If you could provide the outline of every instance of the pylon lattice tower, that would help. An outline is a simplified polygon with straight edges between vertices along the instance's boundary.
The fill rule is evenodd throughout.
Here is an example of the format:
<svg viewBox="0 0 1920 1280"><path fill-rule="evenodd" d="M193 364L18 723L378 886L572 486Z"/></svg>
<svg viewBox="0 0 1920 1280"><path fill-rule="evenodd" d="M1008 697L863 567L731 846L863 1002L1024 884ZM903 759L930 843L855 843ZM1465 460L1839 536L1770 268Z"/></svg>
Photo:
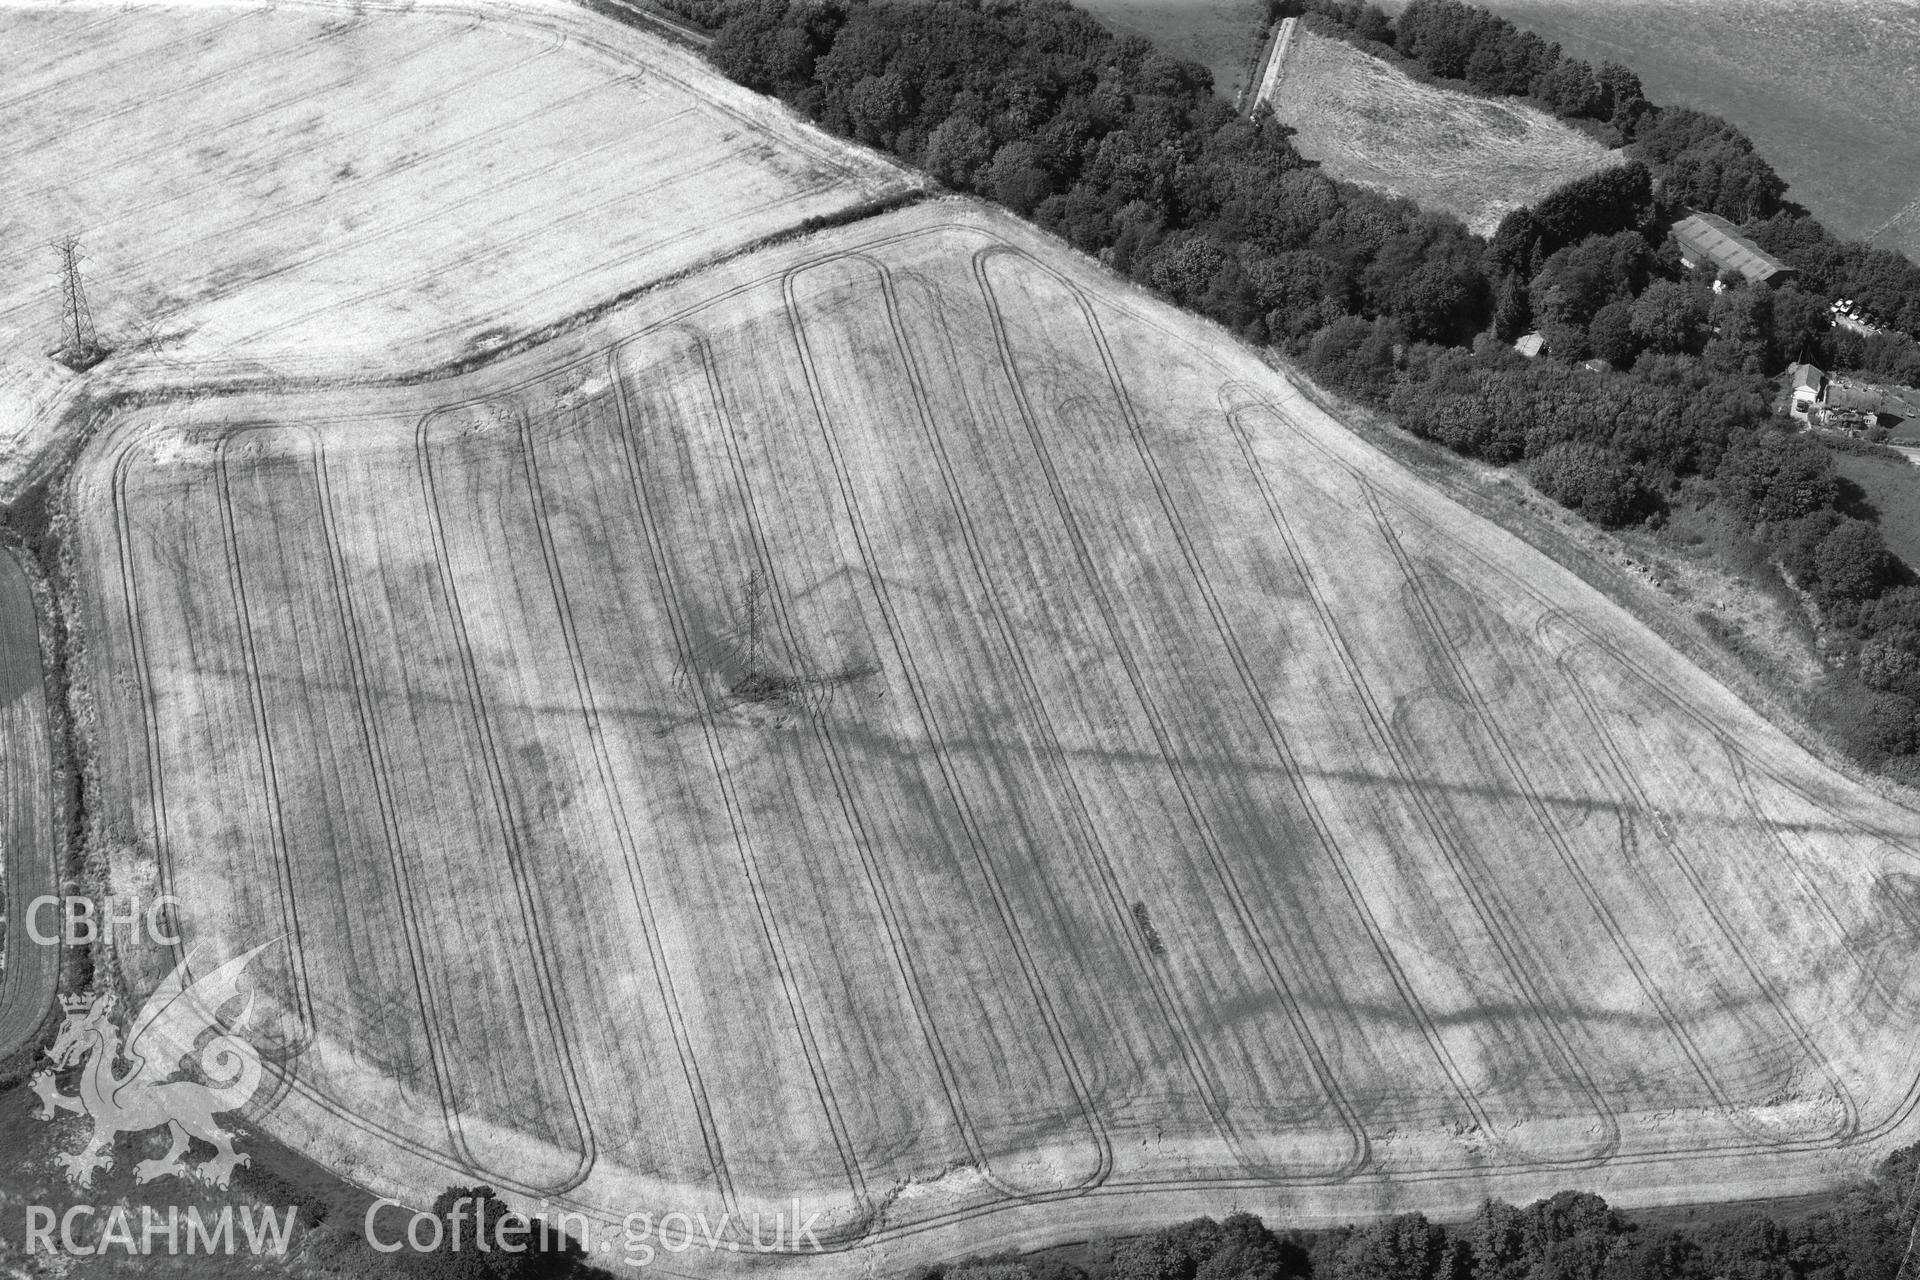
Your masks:
<svg viewBox="0 0 1920 1280"><path fill-rule="evenodd" d="M81 256L77 237L69 236L52 244L62 261L63 315L63 346L57 354L62 361L78 371L101 361L107 353L99 340L84 289L79 267Z"/></svg>

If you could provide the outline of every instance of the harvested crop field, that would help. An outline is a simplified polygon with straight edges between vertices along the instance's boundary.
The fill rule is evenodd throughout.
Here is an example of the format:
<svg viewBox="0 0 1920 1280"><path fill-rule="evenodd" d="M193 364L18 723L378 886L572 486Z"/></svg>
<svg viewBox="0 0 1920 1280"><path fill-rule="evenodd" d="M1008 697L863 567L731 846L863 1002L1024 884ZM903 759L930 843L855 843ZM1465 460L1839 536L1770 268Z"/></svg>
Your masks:
<svg viewBox="0 0 1920 1280"><path fill-rule="evenodd" d="M130 408L89 445L71 482L103 823L120 875L179 894L188 944L225 956L267 941L259 1038L282 1065L259 1124L334 1168L417 1203L458 1182L615 1224L626 1212L823 1213L823 1235L879 1268L1240 1207L1302 1223L1416 1206L1436 1214L1583 1185L1633 1204L1827 1186L1909 1134L1920 987L1920 817L1832 772L1576 577L1445 499L1346 431L1256 358L1007 218L947 200L732 260L545 346L459 378L409 387L256 395ZM174 955L123 952L135 988L158 982ZM796 1250L790 1269L844 1275L848 1259ZM681 1265L719 1271L741 1260L695 1251Z"/></svg>
<svg viewBox="0 0 1920 1280"><path fill-rule="evenodd" d="M34 899L59 891L60 873L52 813L50 741L36 607L27 578L13 552L0 550L0 966L0 1060L30 1042L53 999L59 975L61 947L35 943L26 928L27 909ZM38 923L42 931L52 927L53 916L44 913Z"/></svg>
<svg viewBox="0 0 1920 1280"><path fill-rule="evenodd" d="M1615 152L1537 109L1515 101L1484 98L1420 83L1387 63L1338 40L1295 29L1272 101L1278 118L1300 131L1294 141L1302 155L1321 161L1330 175L1413 199L1422 206L1454 214L1478 234L1490 234L1509 210L1534 203L1558 186L1618 162Z"/></svg>
<svg viewBox="0 0 1920 1280"><path fill-rule="evenodd" d="M0 7L1 106L9 122L6 163L0 166L0 361L32 369L61 343L61 297L51 240L76 235L100 338L123 356L192 377L368 376L437 365L475 355L753 240L915 185L912 176L802 125L773 103L729 84L684 52L560 4L461 10L81 3Z"/></svg>

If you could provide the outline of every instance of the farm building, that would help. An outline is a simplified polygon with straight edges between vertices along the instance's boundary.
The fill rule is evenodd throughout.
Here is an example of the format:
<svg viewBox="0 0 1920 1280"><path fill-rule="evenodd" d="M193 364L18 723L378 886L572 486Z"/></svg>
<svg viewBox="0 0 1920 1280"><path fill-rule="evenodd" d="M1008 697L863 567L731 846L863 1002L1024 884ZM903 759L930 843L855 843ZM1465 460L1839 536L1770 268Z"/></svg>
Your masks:
<svg viewBox="0 0 1920 1280"><path fill-rule="evenodd" d="M1696 211L1672 226L1671 233L1688 268L1710 265L1723 275L1739 274L1754 283L1779 284L1797 277L1797 271L1740 234L1732 224L1716 215Z"/></svg>
<svg viewBox="0 0 1920 1280"><path fill-rule="evenodd" d="M1807 420L1809 411L1823 399L1827 386L1827 375L1817 367L1806 363L1797 363L1790 368L1792 398L1790 412L1793 418L1803 421Z"/></svg>
<svg viewBox="0 0 1920 1280"><path fill-rule="evenodd" d="M1521 355L1531 358L1539 356L1546 349L1543 335L1538 332L1530 332L1516 341L1514 347Z"/></svg>

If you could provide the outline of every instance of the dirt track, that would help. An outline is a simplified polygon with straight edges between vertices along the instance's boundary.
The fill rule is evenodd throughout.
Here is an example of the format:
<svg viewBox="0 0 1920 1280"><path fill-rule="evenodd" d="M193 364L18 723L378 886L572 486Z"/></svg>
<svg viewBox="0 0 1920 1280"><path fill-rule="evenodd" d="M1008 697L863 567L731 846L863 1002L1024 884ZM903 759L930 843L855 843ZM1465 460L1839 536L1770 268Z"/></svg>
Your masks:
<svg viewBox="0 0 1920 1280"><path fill-rule="evenodd" d="M446 383L173 404L129 413L91 445L73 479L109 822L125 861L189 900L188 937L229 952L283 932L269 1039L296 1064L263 1122L281 1139L412 1201L470 1179L610 1221L632 1210L749 1214L798 1200L878 1266L1243 1207L1295 1222L1591 1186L1627 1204L1823 1187L1911 1135L1920 820L1824 767L1599 594L1355 439L1249 354L1002 217L946 201L735 260L541 349ZM739 697L752 668L812 684L784 704ZM839 1275L849 1261L798 1255L784 1266Z"/></svg>

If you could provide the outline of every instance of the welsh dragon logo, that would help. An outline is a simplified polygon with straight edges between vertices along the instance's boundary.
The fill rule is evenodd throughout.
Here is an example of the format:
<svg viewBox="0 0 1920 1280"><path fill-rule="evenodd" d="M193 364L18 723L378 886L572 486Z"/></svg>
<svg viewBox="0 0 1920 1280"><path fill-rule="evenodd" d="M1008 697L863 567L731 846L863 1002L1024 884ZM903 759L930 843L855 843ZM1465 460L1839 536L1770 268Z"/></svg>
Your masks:
<svg viewBox="0 0 1920 1280"><path fill-rule="evenodd" d="M187 955L145 1002L128 1028L124 1045L113 1017L118 999L112 992L63 998L66 1020L48 1056L53 1066L36 1074L31 1084L43 1103L35 1118L50 1122L61 1111L89 1116L95 1128L85 1148L59 1157L71 1184L88 1188L96 1170L112 1169L111 1148L116 1134L167 1126L172 1144L163 1157L137 1162L134 1175L141 1184L165 1176L191 1177L224 1189L237 1166L251 1164L250 1157L233 1150L233 1134L216 1125L214 1115L243 1108L261 1084L263 1069L259 1051L233 1031L252 1009L251 992L240 1014L223 1021L219 1012L241 995L239 981L242 971L271 941L227 961L197 980L187 978L194 954ZM58 1093L54 1073L84 1059L76 1095ZM189 1168L182 1159L195 1137L215 1147L216 1154ZM206 1083L176 1077L197 1046L197 1064ZM208 1031L218 1032L201 1047L198 1043Z"/></svg>

